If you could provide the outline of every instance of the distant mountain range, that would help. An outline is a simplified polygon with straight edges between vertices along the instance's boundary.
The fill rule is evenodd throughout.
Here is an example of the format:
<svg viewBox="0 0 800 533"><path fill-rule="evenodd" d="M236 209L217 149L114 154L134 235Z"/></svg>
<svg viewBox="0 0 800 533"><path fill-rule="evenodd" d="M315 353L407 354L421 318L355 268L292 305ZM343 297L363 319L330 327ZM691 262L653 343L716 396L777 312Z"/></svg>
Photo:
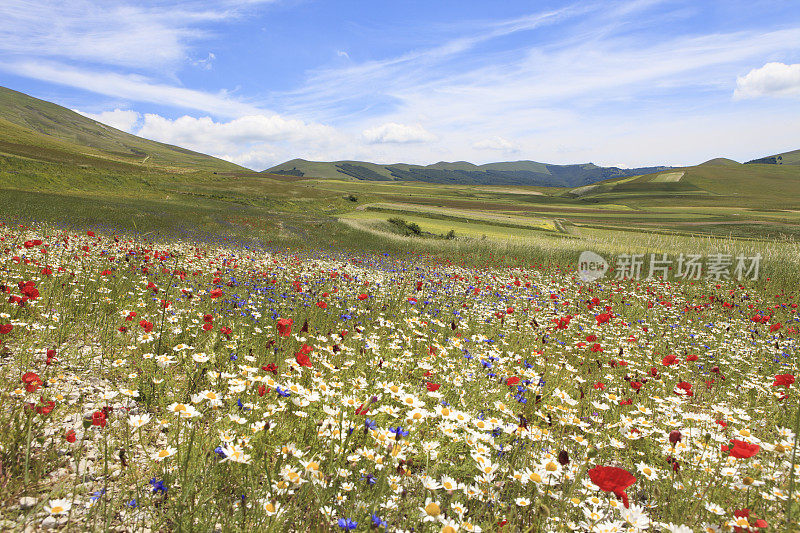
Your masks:
<svg viewBox="0 0 800 533"><path fill-rule="evenodd" d="M266 173L336 179L356 179L374 181L416 181L447 184L522 185L573 187L585 185L608 179L653 173L671 168L660 166L625 169L616 167L602 167L591 164L556 165L526 160L478 165L467 162L441 162L425 166L399 163L386 165L357 161L314 162L301 159L295 159L265 170Z"/></svg>

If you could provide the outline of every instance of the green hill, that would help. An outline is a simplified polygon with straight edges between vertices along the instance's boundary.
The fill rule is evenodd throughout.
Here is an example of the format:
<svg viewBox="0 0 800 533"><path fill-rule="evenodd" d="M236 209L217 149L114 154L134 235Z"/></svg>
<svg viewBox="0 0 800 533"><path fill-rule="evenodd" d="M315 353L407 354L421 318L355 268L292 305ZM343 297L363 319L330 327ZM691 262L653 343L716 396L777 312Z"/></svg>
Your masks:
<svg viewBox="0 0 800 533"><path fill-rule="evenodd" d="M731 159L720 157L706 161L697 166L737 166L741 164L741 163Z"/></svg>
<svg viewBox="0 0 800 533"><path fill-rule="evenodd" d="M745 163L746 164L769 164L780 165L784 164L789 165L800 165L800 150L794 150L752 160Z"/></svg>
<svg viewBox="0 0 800 533"><path fill-rule="evenodd" d="M269 173L331 179L338 179L374 181L415 181L431 183L477 185L506 185L575 187L589 184L606 179L639 175L667 169L663 166L628 169L613 167L600 167L593 164L555 165L531 161L500 162L480 165L462 161L454 162L439 162L428 166L398 163L385 165L356 161L312 162L301 159L295 159L263 171Z"/></svg>
<svg viewBox="0 0 800 533"><path fill-rule="evenodd" d="M141 138L96 121L56 104L35 98L7 88L0 87L0 153L14 155L51 162L67 162L78 164L114 166L120 164L124 166L156 167L178 172L184 170L242 171L243 167L214 157L182 148Z"/></svg>

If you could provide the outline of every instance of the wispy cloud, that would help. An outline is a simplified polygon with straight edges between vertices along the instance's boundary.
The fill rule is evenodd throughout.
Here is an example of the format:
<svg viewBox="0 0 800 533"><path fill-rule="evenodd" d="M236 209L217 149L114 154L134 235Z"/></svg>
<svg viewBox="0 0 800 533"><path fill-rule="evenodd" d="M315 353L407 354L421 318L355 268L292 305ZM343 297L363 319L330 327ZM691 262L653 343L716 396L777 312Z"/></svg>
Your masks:
<svg viewBox="0 0 800 533"><path fill-rule="evenodd" d="M236 117L244 115L261 113L265 110L232 98L226 92L212 93L157 82L148 77L136 74L119 74L112 72L72 67L64 63L27 61L11 62L0 61L0 69L18 75L68 86L108 96L139 102L146 102L186 109L191 109L226 117Z"/></svg>
<svg viewBox="0 0 800 533"><path fill-rule="evenodd" d="M389 122L363 131L363 137L369 143L394 143L398 144L417 143L434 141L438 138L419 124L412 124L412 125Z"/></svg>

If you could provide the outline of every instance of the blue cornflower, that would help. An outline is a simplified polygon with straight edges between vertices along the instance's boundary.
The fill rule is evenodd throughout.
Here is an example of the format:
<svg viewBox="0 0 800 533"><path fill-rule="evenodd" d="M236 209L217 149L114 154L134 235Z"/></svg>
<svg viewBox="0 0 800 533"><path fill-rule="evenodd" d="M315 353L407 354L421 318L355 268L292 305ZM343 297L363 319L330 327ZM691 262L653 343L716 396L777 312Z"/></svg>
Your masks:
<svg viewBox="0 0 800 533"><path fill-rule="evenodd" d="M217 446L214 450L214 452L220 456L220 458L223 458L228 457L221 446Z"/></svg>
<svg viewBox="0 0 800 533"><path fill-rule="evenodd" d="M365 418L365 426L367 429L374 430L377 428L377 423L373 420L369 418Z"/></svg>
<svg viewBox="0 0 800 533"><path fill-rule="evenodd" d="M404 430L399 426L395 428L391 427L389 429L390 432L400 436L406 436L410 433L407 433L409 432Z"/></svg>
<svg viewBox="0 0 800 533"><path fill-rule="evenodd" d="M94 502L101 498L100 497L106 493L106 491L104 488L93 493L91 497L90 498L90 502Z"/></svg>
<svg viewBox="0 0 800 533"><path fill-rule="evenodd" d="M491 369L492 367L492 363L483 359L481 359L481 363L485 369L486 368Z"/></svg>
<svg viewBox="0 0 800 533"><path fill-rule="evenodd" d="M337 523L340 528L344 530L352 530L357 528L358 523L348 518L339 518Z"/></svg>
<svg viewBox="0 0 800 533"><path fill-rule="evenodd" d="M373 527L385 527L388 525L386 521L382 520L378 515L372 513L371 518Z"/></svg>
<svg viewBox="0 0 800 533"><path fill-rule="evenodd" d="M135 499L133 499L126 504L129 507L133 508L137 508L138 506L137 500Z"/></svg>
<svg viewBox="0 0 800 533"><path fill-rule="evenodd" d="M288 390L284 389L282 389L278 386L276 386L276 392L282 397L289 397L291 394Z"/></svg>
<svg viewBox="0 0 800 533"><path fill-rule="evenodd" d="M161 492L167 494L168 488L164 485L163 481L159 481L154 476L149 483L153 487L152 492L155 493Z"/></svg>

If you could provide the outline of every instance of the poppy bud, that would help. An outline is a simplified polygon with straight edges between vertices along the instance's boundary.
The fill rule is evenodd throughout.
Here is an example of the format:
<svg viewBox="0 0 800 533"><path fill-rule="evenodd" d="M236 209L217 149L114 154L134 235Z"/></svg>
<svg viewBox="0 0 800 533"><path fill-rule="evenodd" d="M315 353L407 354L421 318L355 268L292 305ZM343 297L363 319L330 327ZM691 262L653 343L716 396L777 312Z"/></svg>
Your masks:
<svg viewBox="0 0 800 533"><path fill-rule="evenodd" d="M669 434L669 439L670 443L674 446L676 443L681 441L682 439L682 435L680 431L678 430L672 430Z"/></svg>

